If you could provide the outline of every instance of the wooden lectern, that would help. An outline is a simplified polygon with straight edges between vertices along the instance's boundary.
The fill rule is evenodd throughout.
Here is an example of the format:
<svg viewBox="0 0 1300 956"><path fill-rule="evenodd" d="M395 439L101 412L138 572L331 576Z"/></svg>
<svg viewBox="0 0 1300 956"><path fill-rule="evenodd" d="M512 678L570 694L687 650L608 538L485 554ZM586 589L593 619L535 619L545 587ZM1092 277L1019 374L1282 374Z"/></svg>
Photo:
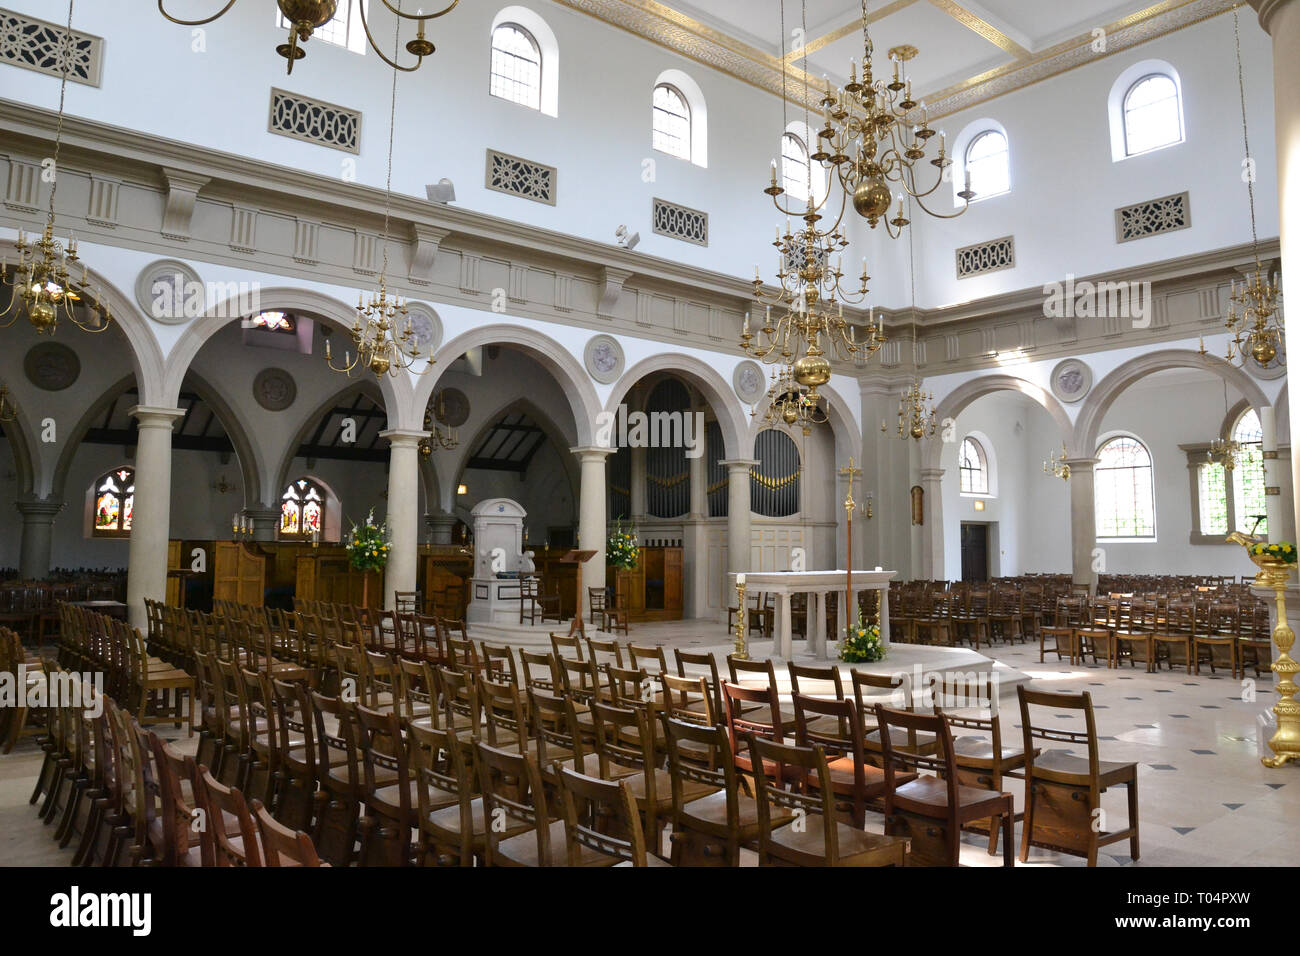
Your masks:
<svg viewBox="0 0 1300 956"><path fill-rule="evenodd" d="M576 579L576 598L575 615L570 628L569 637L576 633L586 638L583 617L582 593L583 589L582 576L582 565L588 561L597 554L596 550L575 550L568 552L558 560L563 563L575 563Z"/></svg>

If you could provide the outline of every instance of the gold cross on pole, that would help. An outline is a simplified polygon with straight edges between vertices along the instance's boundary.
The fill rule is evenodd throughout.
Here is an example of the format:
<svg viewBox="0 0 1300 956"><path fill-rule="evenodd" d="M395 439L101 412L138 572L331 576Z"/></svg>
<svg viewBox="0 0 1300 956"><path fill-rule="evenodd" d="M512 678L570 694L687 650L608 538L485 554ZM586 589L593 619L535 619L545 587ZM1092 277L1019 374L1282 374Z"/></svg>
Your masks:
<svg viewBox="0 0 1300 956"><path fill-rule="evenodd" d="M854 480L862 474L862 469L854 466L854 459L850 456L848 467L839 469L839 474L848 478L848 493L844 505L846 509L850 514L850 522L852 512L854 507L853 492Z"/></svg>
<svg viewBox="0 0 1300 956"><path fill-rule="evenodd" d="M855 467L853 458L850 457L848 467L839 470L839 474L848 478L848 494L844 504L846 511L846 558L847 566L844 620L847 626L852 626L855 621L852 612L855 596L852 584L852 517L855 507L855 503L852 495L854 479L862 473L861 468Z"/></svg>

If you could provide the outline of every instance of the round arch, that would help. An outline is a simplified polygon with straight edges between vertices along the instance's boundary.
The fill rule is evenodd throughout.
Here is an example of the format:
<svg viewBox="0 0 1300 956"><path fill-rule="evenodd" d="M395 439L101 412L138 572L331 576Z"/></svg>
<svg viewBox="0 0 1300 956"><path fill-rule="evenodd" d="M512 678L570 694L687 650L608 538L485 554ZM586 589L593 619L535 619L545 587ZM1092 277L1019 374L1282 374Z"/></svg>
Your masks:
<svg viewBox="0 0 1300 956"><path fill-rule="evenodd" d="M726 459L746 458L752 450L752 442L746 444L745 439L748 434L744 411L732 388L722 377L714 367L693 356L673 353L660 353L644 359L625 372L612 387L604 411L614 415L632 388L643 379L657 372L672 373L697 388L709 403L716 417L722 433Z"/></svg>
<svg viewBox="0 0 1300 956"><path fill-rule="evenodd" d="M138 379L132 375L127 375L114 383L88 408L74 426L63 436L62 447L52 475L50 494L57 500L66 500L66 483L73 459L86 433L94 422L103 418L104 414L117 399L127 390L138 383Z"/></svg>
<svg viewBox="0 0 1300 956"><path fill-rule="evenodd" d="M506 401L489 413L470 441L461 443L458 456L452 466L454 470L448 476L445 486L449 492L453 492L462 479L472 450L476 448L487 432L505 415L515 412L527 414L555 446L560 455L563 470L570 487L571 501L579 501L580 477L579 466L576 456L567 453L569 447L566 437L550 416L529 399L520 397ZM441 507L448 513L452 513L456 503L454 494L448 494L449 501L438 500Z"/></svg>
<svg viewBox="0 0 1300 956"><path fill-rule="evenodd" d="M1112 404L1124 390L1145 376L1168 369L1189 368L1214 371L1240 392L1257 412L1270 404L1261 388L1250 375L1221 358L1192 350L1170 349L1138 356L1120 365L1095 385L1085 400L1075 427L1076 444L1073 449L1075 454L1091 457L1095 450L1101 423Z"/></svg>
<svg viewBox="0 0 1300 956"><path fill-rule="evenodd" d="M279 496L291 478L291 466L298 450L320 421L322 416L327 415L331 409L359 395L364 395L381 405L390 416L387 423L392 428L392 419L383 395L375 382L367 377L325 397L305 419L293 438L282 452L271 480L263 487L270 501L262 501L262 507L279 507Z"/></svg>
<svg viewBox="0 0 1300 956"><path fill-rule="evenodd" d="M1075 429L1060 402L1044 388L1031 382L1012 375L996 374L976 378L964 383L945 396L936 409L936 417L941 423L950 418L955 420L965 408L981 397L997 391L1016 391L1032 399L1048 413L1056 423L1067 447L1075 454L1072 444ZM926 441L922 447L923 469L940 469L944 443L939 441Z"/></svg>
<svg viewBox="0 0 1300 956"><path fill-rule="evenodd" d="M8 441L14 462L17 484L15 497L19 498L37 496L48 490L48 484L38 480L37 470L41 462L35 451L37 445L26 412L26 403L18 403L13 420L4 422L3 427L4 438Z"/></svg>
<svg viewBox="0 0 1300 956"><path fill-rule="evenodd" d="M100 298L110 308L114 322L126 338L134 370L134 378L139 391L141 405L174 408L179 389L173 394L165 390L166 359L147 317L143 315L132 299L125 295L106 277L92 269L88 272L90 285L98 289Z"/></svg>
<svg viewBox="0 0 1300 956"><path fill-rule="evenodd" d="M573 417L577 447L594 445L596 417L602 407L589 377L579 361L560 343L543 333L527 327L499 323L475 328L442 345L434 356L439 369L445 369L458 357L473 349L493 344L507 345L525 351L553 376L568 400ZM418 378L415 385L412 419L414 429L422 428L424 411L432 397L441 376L435 372Z"/></svg>
<svg viewBox="0 0 1300 956"><path fill-rule="evenodd" d="M230 298L214 304L205 315L190 322L167 357L162 393L164 404L171 408L178 399L182 382L202 346L221 329L236 319L230 318L239 308L239 298ZM260 290L260 309L300 312L341 329L349 329L356 316L356 308L325 294L311 290L279 287ZM389 427L399 429L419 429L424 418L415 412L411 397L413 389L411 374L397 376L385 375L378 379L377 388L382 396L382 403L389 417Z"/></svg>

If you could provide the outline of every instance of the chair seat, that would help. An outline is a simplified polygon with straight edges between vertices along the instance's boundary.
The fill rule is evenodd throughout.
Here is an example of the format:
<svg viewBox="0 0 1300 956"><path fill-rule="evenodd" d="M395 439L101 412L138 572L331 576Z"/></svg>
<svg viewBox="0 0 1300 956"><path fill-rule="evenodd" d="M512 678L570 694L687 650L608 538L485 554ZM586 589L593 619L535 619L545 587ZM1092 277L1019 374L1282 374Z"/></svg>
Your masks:
<svg viewBox="0 0 1300 956"><path fill-rule="evenodd" d="M531 829L501 841L496 847L496 855L517 865L532 867L543 865L561 867L570 865L566 840L565 824L561 819L549 823L549 859L543 864L538 854L538 842L536 833ZM590 866L613 865L615 860L580 845L577 866Z"/></svg>
<svg viewBox="0 0 1300 956"><path fill-rule="evenodd" d="M1062 750L1048 750L1036 757L1032 763L1033 776L1056 782L1087 787L1090 779L1089 761ZM1103 787L1136 779L1136 764L1113 761L1098 761L1099 785Z"/></svg>
<svg viewBox="0 0 1300 956"><path fill-rule="evenodd" d="M978 736L962 736L954 740L954 752L959 765L971 761L992 764L996 758L991 739ZM1024 761L1024 753L1022 749L1003 747L999 756L1004 769L1020 766Z"/></svg>
<svg viewBox="0 0 1300 956"><path fill-rule="evenodd" d="M915 734L916 744L916 752L921 753L933 752L938 746L937 738L932 734L920 732ZM894 749L906 751L909 749L909 735L906 729L895 727L891 733L891 742ZM864 739L864 743L868 750L879 751L881 747L880 733L878 728L866 732Z"/></svg>
<svg viewBox="0 0 1300 956"><path fill-rule="evenodd" d="M946 781L932 776L922 776L895 789L894 800L899 809L913 809L923 813L932 813L948 808L948 786ZM977 810L987 805L990 816L996 810L994 805L1003 802L1005 796L998 792L958 784L956 788L957 805L963 810Z"/></svg>
<svg viewBox="0 0 1300 956"><path fill-rule="evenodd" d="M662 768L654 770L655 802L657 811L672 807L672 775ZM638 810L645 811L648 805L646 793L647 785L647 775L638 769L622 779L626 780L630 792L635 799ZM683 803L689 803L717 792L719 789L693 780L684 780L682 784ZM618 779L618 767L612 767L614 779Z"/></svg>
<svg viewBox="0 0 1300 956"><path fill-rule="evenodd" d="M844 864L865 866L878 865L903 865L907 841L900 837L864 832L837 820L835 824L840 862ZM827 854L823 818L820 814L807 814L802 827L782 826L772 832L769 839L774 848L792 853L818 860L824 860Z"/></svg>
<svg viewBox="0 0 1300 956"><path fill-rule="evenodd" d="M725 833L727 828L727 792L721 790L692 801L683 807L682 816L704 825L707 829L719 833ZM738 829L742 843L758 838L758 808L755 800L743 794L737 794L738 812ZM793 813L782 807L772 807L770 821L774 827L783 825L795 819Z"/></svg>
<svg viewBox="0 0 1300 956"><path fill-rule="evenodd" d="M833 791L840 794L852 794L856 785L855 762L853 757L847 756L828 761ZM872 799L883 794L885 789L885 779L884 770L871 764L864 764L865 799ZM908 772L895 774L896 785L916 778L916 774ZM818 782L816 772L808 773L808 784L815 788Z"/></svg>

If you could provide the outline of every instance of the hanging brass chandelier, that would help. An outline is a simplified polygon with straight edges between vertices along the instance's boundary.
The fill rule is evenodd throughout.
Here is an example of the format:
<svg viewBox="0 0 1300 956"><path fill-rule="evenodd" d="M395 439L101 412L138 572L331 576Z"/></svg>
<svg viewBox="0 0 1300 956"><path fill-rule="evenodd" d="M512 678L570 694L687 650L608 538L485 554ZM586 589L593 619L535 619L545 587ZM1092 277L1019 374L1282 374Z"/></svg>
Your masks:
<svg viewBox="0 0 1300 956"><path fill-rule="evenodd" d="M1260 261L1253 186L1255 175L1250 151L1237 10L1233 9L1234 32L1243 139L1247 164L1245 176L1247 186L1255 264L1253 272L1248 274L1240 285L1234 280L1231 285L1230 298L1226 327L1233 337L1227 348L1226 360L1241 366L1250 358L1262 369L1285 364L1284 325L1280 302L1281 293L1276 272L1270 278Z"/></svg>
<svg viewBox="0 0 1300 956"><path fill-rule="evenodd" d="M354 368L369 369L377 378L387 374L397 377L401 372L413 370L421 360L426 364L415 373L423 376L434 366L433 345L430 340L426 352L422 351L406 305L399 294L389 294L386 286L387 278L389 230L391 209L391 181L397 83L397 72L392 77L383 238L383 261L378 280L378 287L367 303L363 293L359 293L354 324L347 330L356 353L354 358L352 349L346 350L342 366L334 364L329 332L325 332L325 360L330 369L350 375ZM393 40L396 48L400 20Z"/></svg>
<svg viewBox="0 0 1300 956"><path fill-rule="evenodd" d="M17 409L14 400L10 397L8 386L0 386L0 424L16 422L17 416Z"/></svg>
<svg viewBox="0 0 1300 956"><path fill-rule="evenodd" d="M442 450L451 450L458 447L459 441L456 429L447 424L444 390L439 392L433 403L433 408L426 410L423 421L424 430L430 433L428 437L421 440L419 444L419 454L425 458L430 457L435 447Z"/></svg>
<svg viewBox="0 0 1300 956"><path fill-rule="evenodd" d="M964 203L954 213L942 213L928 207L925 202L945 180L944 170L952 164L941 132L937 153L928 163L935 169L933 183L924 189L919 164L925 159L928 142L937 132L929 127L927 107L913 99L911 81L902 73L902 65L916 56L917 48L906 43L889 50L894 74L889 82L875 79L872 63L874 48L870 35L866 0L861 3L864 50L861 79L857 75L857 64L850 60L849 81L837 91L828 79L822 101L823 125L818 134L818 147L810 158L835 175L845 197L851 197L854 209L873 229L883 220L891 237L897 237L910 220L903 215L903 194L915 201L922 211L935 218L954 218L964 213L975 196L967 176L964 188L956 194ZM899 187L897 214L890 220L891 182Z"/></svg>
<svg viewBox="0 0 1300 956"><path fill-rule="evenodd" d="M827 423L828 415L816 386L803 386L799 384L793 365L787 364L772 370L770 384L764 399L763 421L770 426L800 427L805 435L810 434L813 426Z"/></svg>
<svg viewBox="0 0 1300 956"><path fill-rule="evenodd" d="M1055 452L1051 453L1048 460L1043 462L1043 473L1064 480L1068 481L1071 474L1071 466L1066 462L1067 450L1063 442L1061 455L1057 456Z"/></svg>
<svg viewBox="0 0 1300 956"><path fill-rule="evenodd" d="M924 438L932 438L936 434L938 426L933 400L933 394L925 391L922 387L919 378L915 377L909 387L902 392L898 413L897 438L919 441ZM887 432L886 424L882 422L881 431Z"/></svg>
<svg viewBox="0 0 1300 956"><path fill-rule="evenodd" d="M1218 435L1210 441L1206 454L1207 462L1221 465L1227 473L1231 474L1239 463L1249 464L1253 461L1252 450L1228 434L1227 438ZM1223 383L1224 419L1228 419L1228 404L1227 383L1225 379Z"/></svg>
<svg viewBox="0 0 1300 956"><path fill-rule="evenodd" d="M277 0L280 14L289 25L288 42L276 46L276 53L288 60L287 71L291 75L295 61L305 58L306 52L302 47L316 31L335 17L340 0ZM402 12L400 0L395 6L387 0L379 0L397 19L399 32L402 21L416 21L418 34L405 45L406 51L417 59L413 65L403 66L398 63L396 45L391 60L380 48L369 28L366 13L367 2L358 3L361 23L370 47L391 68L405 72L412 72L419 68L424 58L435 52L435 46L425 35L427 23L450 12L458 5L459 0L453 0L448 6L433 13L425 14L422 9L413 14ZM195 27L212 23L227 13L237 0L230 0L216 13L209 17L193 20L180 19L169 14L164 6L164 0L158 0L158 9L166 19L179 25ZM341 0L346 5L352 0Z"/></svg>
<svg viewBox="0 0 1300 956"><path fill-rule="evenodd" d="M80 280L69 267L80 261L75 236L70 235L66 244L55 237L55 208L67 81L72 58L72 24L73 4L70 0L61 54L60 95L50 182L51 186L45 227L39 237L30 237L21 229L14 245L18 253L17 262L12 265L0 257L0 287L7 286L12 289L9 301L0 318L10 316L0 327L9 328L24 313L39 334L54 334L61 318L88 332L101 332L108 328L112 318L110 309L90 285L87 267L83 264Z"/></svg>

